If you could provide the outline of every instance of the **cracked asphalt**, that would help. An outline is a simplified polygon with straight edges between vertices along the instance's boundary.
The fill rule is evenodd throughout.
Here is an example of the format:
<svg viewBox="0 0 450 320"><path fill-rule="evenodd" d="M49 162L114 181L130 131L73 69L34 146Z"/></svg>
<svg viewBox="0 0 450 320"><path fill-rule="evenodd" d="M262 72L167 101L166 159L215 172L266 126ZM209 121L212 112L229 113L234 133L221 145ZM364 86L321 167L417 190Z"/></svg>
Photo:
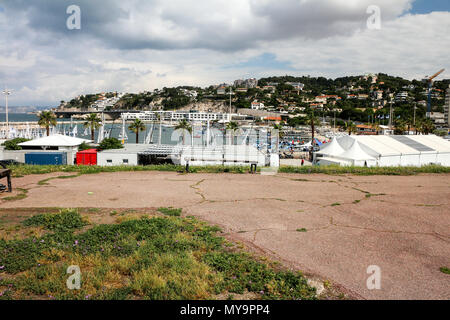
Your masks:
<svg viewBox="0 0 450 320"><path fill-rule="evenodd" d="M183 208L186 215L193 215L222 227L227 236L306 274L328 280L339 286L353 298L368 299L450 299L450 276L441 272L440 267L450 267L450 175L388 176L346 176L282 174L274 176L218 174L200 174L180 175L175 173L153 172L121 172L82 176L69 179L50 179L45 186L37 183L62 174L39 175L13 179L14 187L28 190L27 197L22 200L5 202L0 199L0 208L86 207L107 208L137 208L172 207ZM372 265L381 267L381 290L371 290L367 289L367 268Z"/></svg>

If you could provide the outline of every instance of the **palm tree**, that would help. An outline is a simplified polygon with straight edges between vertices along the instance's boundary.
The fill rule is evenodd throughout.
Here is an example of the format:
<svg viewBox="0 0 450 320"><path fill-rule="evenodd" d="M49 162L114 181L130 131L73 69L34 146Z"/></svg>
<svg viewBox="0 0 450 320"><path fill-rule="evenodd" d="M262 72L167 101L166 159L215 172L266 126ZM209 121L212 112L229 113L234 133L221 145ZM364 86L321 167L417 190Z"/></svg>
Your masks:
<svg viewBox="0 0 450 320"><path fill-rule="evenodd" d="M90 128L91 130L91 140L94 141L95 139L95 130L99 129L101 126L101 119L94 113L93 113L89 115L88 116L85 120L84 124L83 124L85 128Z"/></svg>
<svg viewBox="0 0 450 320"><path fill-rule="evenodd" d="M320 121L318 117L314 115L314 112L310 112L312 113L308 116L307 123L307 124L311 126L312 136L312 145L316 144L315 143L315 126L320 123Z"/></svg>
<svg viewBox="0 0 450 320"><path fill-rule="evenodd" d="M136 134L136 144L140 143L139 142L139 132L141 131L145 131L146 129L146 127L144 123L139 119L135 119L135 120L128 128L128 129Z"/></svg>
<svg viewBox="0 0 450 320"><path fill-rule="evenodd" d="M185 142L185 132L187 131L190 133L192 133L192 127L186 119L182 119L175 128L175 130L182 130L183 132L183 146Z"/></svg>
<svg viewBox="0 0 450 320"><path fill-rule="evenodd" d="M281 140L284 136L283 129L283 125L281 124L274 124L273 127L275 130L278 130L278 135Z"/></svg>
<svg viewBox="0 0 450 320"><path fill-rule="evenodd" d="M353 134L351 133L355 133L357 132L357 128L355 124L356 123L354 123L350 121L348 122L346 122L345 126L347 131L350 136Z"/></svg>
<svg viewBox="0 0 450 320"><path fill-rule="evenodd" d="M51 135L50 134L50 126L55 126L57 125L57 121L56 116L51 112L49 111L45 111L40 114L38 123L41 127L45 127L46 128L47 136Z"/></svg>
<svg viewBox="0 0 450 320"><path fill-rule="evenodd" d="M395 131L394 129L395 134L402 135L407 131L408 127L407 123L403 120L397 120L395 124Z"/></svg>
<svg viewBox="0 0 450 320"><path fill-rule="evenodd" d="M381 130L381 128L379 122L375 122L372 126L372 128L376 130L376 135L379 135Z"/></svg>
<svg viewBox="0 0 450 320"><path fill-rule="evenodd" d="M435 131L436 128L432 120L431 119L427 119L422 122L422 129L424 134L427 135Z"/></svg>
<svg viewBox="0 0 450 320"><path fill-rule="evenodd" d="M230 132L232 139L233 142L230 144L234 144L235 132L239 129L239 125L235 122L231 121L226 125L226 129Z"/></svg>

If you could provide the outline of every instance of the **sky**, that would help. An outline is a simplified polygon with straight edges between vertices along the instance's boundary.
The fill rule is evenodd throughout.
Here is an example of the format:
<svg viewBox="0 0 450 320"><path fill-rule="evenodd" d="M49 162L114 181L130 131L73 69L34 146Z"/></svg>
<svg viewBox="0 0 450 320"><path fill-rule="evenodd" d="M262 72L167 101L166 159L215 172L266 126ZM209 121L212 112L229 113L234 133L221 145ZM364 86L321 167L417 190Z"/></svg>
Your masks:
<svg viewBox="0 0 450 320"><path fill-rule="evenodd" d="M112 91L134 92L181 85L204 86L223 83L232 83L235 79L281 75L337 77L381 72L410 79L421 79L443 68L448 70L440 78L450 78L448 51L450 47L450 1L445 0L129 0L0 0L0 88L7 86L14 91L10 98L10 105L57 106L61 100L69 100L81 94ZM71 5L77 5L81 11L80 29L68 30L67 20L73 21L66 9ZM379 7L380 19L376 18L370 6Z"/></svg>

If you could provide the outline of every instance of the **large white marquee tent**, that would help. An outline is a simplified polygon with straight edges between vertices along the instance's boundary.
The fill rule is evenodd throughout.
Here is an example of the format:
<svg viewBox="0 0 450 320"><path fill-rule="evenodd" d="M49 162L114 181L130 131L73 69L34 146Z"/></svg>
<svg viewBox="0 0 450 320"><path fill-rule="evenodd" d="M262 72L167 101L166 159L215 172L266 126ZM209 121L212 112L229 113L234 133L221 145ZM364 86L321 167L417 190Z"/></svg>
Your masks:
<svg viewBox="0 0 450 320"><path fill-rule="evenodd" d="M366 166L370 167L375 166L385 167L390 166L422 166L432 164L437 164L445 166L450 166L450 142L434 135L387 136L380 135L378 136L347 136L333 139L333 141L323 147L320 151L315 154L315 162L320 165L327 165L334 164L343 165Z"/></svg>

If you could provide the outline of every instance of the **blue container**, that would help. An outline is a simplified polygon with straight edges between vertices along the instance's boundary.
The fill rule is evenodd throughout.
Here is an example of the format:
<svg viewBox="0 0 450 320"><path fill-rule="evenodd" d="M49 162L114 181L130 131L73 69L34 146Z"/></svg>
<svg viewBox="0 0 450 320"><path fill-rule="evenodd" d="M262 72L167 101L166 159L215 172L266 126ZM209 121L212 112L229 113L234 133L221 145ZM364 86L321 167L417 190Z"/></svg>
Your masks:
<svg viewBox="0 0 450 320"><path fill-rule="evenodd" d="M25 162L26 164L35 165L66 165L67 163L67 154L62 152L52 152L54 153L46 152L40 152L38 153L31 153L25 154Z"/></svg>

